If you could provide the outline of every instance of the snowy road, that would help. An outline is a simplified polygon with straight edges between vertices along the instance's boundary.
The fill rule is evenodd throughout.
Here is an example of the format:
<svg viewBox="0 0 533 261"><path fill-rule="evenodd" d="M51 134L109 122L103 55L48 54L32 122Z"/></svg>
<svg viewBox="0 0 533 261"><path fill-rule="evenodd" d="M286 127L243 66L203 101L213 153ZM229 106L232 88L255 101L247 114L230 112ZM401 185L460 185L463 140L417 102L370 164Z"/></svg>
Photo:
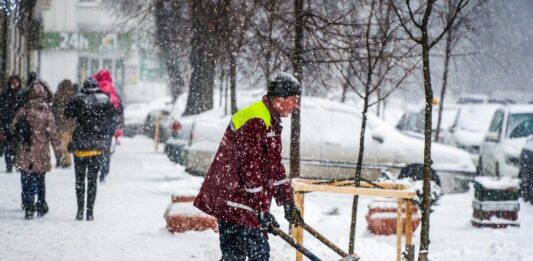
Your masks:
<svg viewBox="0 0 533 261"><path fill-rule="evenodd" d="M210 231L170 235L166 230L163 214L170 200L170 195L175 192L194 191L199 187L202 179L184 173L183 168L170 162L164 154L154 152L153 143L141 136L134 139L125 139L112 160L111 173L107 183L99 184L95 209L95 218L93 222L75 221L76 206L73 169L54 169L47 176L47 200L51 211L44 217L28 221L23 219L23 212L20 208L20 175L0 173L0 260L201 260L218 260L220 255L217 234ZM432 260L467 260L471 261L508 260L530 260L533 255L533 207L521 202L520 219L522 227L497 230L472 228L469 222L472 212L471 207L472 193L444 196L432 216L430 253ZM348 243L349 216L352 197L315 193L306 195L306 219L308 223L344 248ZM375 236L367 232L365 216L369 198L362 198L360 208L362 213L358 218L358 230L356 242L356 252L366 260L395 260L395 236ZM278 238L271 236L272 260L293 260L294 252ZM337 260L335 254L307 235L304 243L325 260ZM288 227L284 221L281 208L273 207L273 211L283 228ZM413 242L418 243L418 230ZM2 158L0 172L5 169Z"/></svg>

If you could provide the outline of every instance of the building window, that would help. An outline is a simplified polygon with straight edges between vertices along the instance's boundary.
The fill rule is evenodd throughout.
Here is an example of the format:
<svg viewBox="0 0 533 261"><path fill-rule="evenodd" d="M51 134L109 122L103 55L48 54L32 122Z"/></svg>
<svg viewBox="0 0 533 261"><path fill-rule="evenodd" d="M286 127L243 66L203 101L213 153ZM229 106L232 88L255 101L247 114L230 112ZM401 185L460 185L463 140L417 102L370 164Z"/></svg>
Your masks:
<svg viewBox="0 0 533 261"><path fill-rule="evenodd" d="M94 74L100 69L99 64L99 59L97 58L93 58L91 59L90 72L92 76Z"/></svg>

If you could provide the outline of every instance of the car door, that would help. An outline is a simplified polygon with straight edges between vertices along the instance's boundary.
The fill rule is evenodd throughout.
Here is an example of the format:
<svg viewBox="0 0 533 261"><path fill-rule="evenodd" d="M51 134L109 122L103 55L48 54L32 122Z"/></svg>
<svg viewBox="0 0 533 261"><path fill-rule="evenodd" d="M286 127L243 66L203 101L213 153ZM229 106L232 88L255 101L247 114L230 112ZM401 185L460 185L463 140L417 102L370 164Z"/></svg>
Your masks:
<svg viewBox="0 0 533 261"><path fill-rule="evenodd" d="M322 112L326 115L323 116L324 122L323 128L321 130L321 134L323 140L321 154L322 152L322 159L329 161L348 163L355 163L357 159L357 155L359 147L359 140L361 124L360 118L350 112L329 109Z"/></svg>
<svg viewBox="0 0 533 261"><path fill-rule="evenodd" d="M497 156L500 143L502 139L505 113L501 108L495 112L490 125L489 130L486 135L483 144L481 151L481 161L483 173L495 176L496 174L495 169L496 171Z"/></svg>
<svg viewBox="0 0 533 261"><path fill-rule="evenodd" d="M321 159L322 153L322 140L323 132L327 130L327 125L322 122L327 116L321 111L315 108L307 106L304 106L300 112L301 127L300 134L300 158L304 160L317 160ZM289 117L285 119L282 119L283 125L283 158L290 158L290 139L291 121Z"/></svg>

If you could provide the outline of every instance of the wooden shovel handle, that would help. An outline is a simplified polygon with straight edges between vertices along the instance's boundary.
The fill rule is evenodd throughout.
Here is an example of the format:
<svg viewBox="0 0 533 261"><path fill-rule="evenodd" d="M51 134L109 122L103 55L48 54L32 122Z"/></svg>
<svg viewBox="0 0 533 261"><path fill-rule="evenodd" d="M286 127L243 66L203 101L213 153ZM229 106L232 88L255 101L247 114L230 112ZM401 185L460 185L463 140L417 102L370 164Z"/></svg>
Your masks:
<svg viewBox="0 0 533 261"><path fill-rule="evenodd" d="M310 233L312 235L323 243L342 257L345 257L349 255L341 249L332 242L326 238L321 234L317 231L308 225L304 223L301 223L300 226Z"/></svg>
<svg viewBox="0 0 533 261"><path fill-rule="evenodd" d="M285 241L292 246L298 251L307 257L312 261L321 261L321 259L319 258L310 251L303 246L297 242L290 236L277 227L271 226L270 228L270 232L275 235L280 237Z"/></svg>

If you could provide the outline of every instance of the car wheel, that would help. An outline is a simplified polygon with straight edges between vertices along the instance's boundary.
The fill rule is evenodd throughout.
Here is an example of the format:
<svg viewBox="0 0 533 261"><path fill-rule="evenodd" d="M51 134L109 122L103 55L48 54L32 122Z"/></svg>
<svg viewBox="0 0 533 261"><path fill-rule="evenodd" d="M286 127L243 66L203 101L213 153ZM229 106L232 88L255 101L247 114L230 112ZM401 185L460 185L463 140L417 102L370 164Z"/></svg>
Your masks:
<svg viewBox="0 0 533 261"><path fill-rule="evenodd" d="M423 180L423 165L421 164L414 164L406 166L400 170L400 174L398 175L398 179L406 178L410 178L414 180ZM431 180L433 180L438 186L442 186L441 185L440 179L434 170L432 170L431 176Z"/></svg>

